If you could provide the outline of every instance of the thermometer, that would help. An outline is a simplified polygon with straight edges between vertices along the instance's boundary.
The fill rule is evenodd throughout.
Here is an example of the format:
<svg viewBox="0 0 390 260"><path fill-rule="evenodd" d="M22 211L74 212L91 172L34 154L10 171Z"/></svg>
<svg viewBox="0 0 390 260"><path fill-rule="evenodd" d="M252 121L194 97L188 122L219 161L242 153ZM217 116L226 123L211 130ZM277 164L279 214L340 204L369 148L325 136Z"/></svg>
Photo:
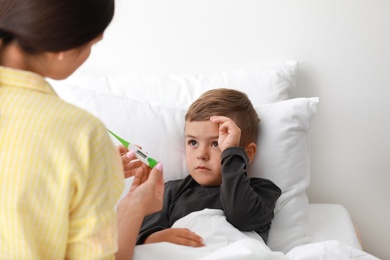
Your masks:
<svg viewBox="0 0 390 260"><path fill-rule="evenodd" d="M158 163L155 159L151 158L144 152L138 147L123 139L115 134L111 131L107 129L109 133L111 133L117 140L123 144L126 148L135 152L135 156L142 162L151 168L153 168Z"/></svg>

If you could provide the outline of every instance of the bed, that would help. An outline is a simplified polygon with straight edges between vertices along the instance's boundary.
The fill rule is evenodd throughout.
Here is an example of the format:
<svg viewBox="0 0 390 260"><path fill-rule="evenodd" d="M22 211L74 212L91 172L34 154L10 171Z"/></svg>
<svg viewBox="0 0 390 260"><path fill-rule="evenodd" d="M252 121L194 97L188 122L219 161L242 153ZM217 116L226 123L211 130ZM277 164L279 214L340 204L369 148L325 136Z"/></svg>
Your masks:
<svg viewBox="0 0 390 260"><path fill-rule="evenodd" d="M284 63L256 68L206 73L158 75L148 74L138 74L104 75L97 73L77 72L68 79L61 81L49 80L61 98L88 111L101 119L108 128L129 141L140 145L153 157L164 163L164 173L165 181L181 178L187 174L184 158L184 115L189 104L205 91L212 88L234 88L247 93L261 119L258 143L259 152L248 170L252 177L260 177L272 179L282 190L282 194L276 204L275 213L267 245L253 233L246 233L238 231L227 222L222 211L206 209L191 214L175 223L176 227L188 227L205 238L206 247L198 249L163 243L136 246L135 259L330 259L378 259L363 250L358 233L346 208L339 204L310 204L306 192L310 182L310 129L320 102L319 97L290 97L296 85L298 62L290 59ZM126 181L125 195L131 184L131 178Z"/></svg>

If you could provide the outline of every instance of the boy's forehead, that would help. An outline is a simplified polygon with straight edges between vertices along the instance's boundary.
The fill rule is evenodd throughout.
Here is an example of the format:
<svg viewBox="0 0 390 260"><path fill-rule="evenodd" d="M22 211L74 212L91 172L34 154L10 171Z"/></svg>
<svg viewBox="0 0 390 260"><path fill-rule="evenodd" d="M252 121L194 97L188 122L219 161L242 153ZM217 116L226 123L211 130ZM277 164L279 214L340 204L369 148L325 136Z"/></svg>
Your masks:
<svg viewBox="0 0 390 260"><path fill-rule="evenodd" d="M199 137L199 136L206 137L218 137L218 124L216 124L208 120L206 121L186 121L185 128L185 134L186 136Z"/></svg>

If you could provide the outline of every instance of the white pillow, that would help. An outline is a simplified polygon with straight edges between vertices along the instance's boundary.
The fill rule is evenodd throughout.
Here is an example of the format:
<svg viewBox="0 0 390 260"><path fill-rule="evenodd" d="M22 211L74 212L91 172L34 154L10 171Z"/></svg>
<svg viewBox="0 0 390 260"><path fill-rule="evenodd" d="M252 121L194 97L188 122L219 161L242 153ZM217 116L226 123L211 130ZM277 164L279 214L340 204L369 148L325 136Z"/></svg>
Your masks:
<svg viewBox="0 0 390 260"><path fill-rule="evenodd" d="M106 77L80 74L62 82L50 81L60 96L69 102L87 110L101 119L108 128L130 142L141 145L151 157L163 162L165 181L181 178L187 175L184 152L184 116L189 105L205 91L212 88L231 87L247 93L261 118L261 132L258 143L258 153L250 168L250 175L272 179L284 192L276 204L275 215L268 242L271 249L286 252L293 247L307 242L308 215L307 211L308 201L305 191L310 181L308 130L318 102L318 98L302 98L276 102L287 98L295 83L296 62L291 61L282 66L263 69L245 70L228 73L188 76L177 75L166 78L147 76L128 76Z"/></svg>
<svg viewBox="0 0 390 260"><path fill-rule="evenodd" d="M64 90L60 87L61 83L65 83L65 87L69 85L80 86L101 93L108 93L150 103L152 105L160 105L166 107L177 107L188 106L198 97L206 91L213 88L231 88L241 90L248 94L254 104L261 104L288 99L291 95L291 91L295 88L296 78L297 62L291 60L280 66L275 66L263 68L246 69L236 70L231 72L188 75L171 75L165 76L143 75L133 75L103 76L84 73L76 73L63 82L49 80L55 85L56 89L61 96L68 95L68 91ZM69 100L73 100L72 93Z"/></svg>
<svg viewBox="0 0 390 260"><path fill-rule="evenodd" d="M282 195L278 200L275 207L275 218L274 218L267 243L272 250L287 252L294 247L309 242L309 237L307 236L308 224L308 199L305 192L310 183L310 155L309 132L311 121L315 114L319 98L297 98L274 103L255 106L257 113L261 119L260 128L260 135L257 142L259 148L255 158L249 168L249 175L252 177L261 177L270 179L276 183L282 190Z"/></svg>

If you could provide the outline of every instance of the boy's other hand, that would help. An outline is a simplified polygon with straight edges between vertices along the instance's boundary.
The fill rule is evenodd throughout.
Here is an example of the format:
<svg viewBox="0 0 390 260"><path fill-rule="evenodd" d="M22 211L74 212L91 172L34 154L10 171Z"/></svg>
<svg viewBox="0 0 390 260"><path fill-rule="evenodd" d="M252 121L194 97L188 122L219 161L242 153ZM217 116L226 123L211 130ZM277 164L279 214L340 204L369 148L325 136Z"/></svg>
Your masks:
<svg viewBox="0 0 390 260"><path fill-rule="evenodd" d="M241 130L236 124L234 121L227 117L221 116L214 116L209 119L214 123L219 124L219 132L218 145L222 153L225 149L226 149L230 147L235 147L239 146L240 142L241 134Z"/></svg>
<svg viewBox="0 0 390 260"><path fill-rule="evenodd" d="M181 245L195 247L201 247L206 245L204 244L203 243L203 239L199 236L193 232L186 228L169 228L154 233L147 237L145 241L144 240L144 244L162 242L168 242Z"/></svg>

